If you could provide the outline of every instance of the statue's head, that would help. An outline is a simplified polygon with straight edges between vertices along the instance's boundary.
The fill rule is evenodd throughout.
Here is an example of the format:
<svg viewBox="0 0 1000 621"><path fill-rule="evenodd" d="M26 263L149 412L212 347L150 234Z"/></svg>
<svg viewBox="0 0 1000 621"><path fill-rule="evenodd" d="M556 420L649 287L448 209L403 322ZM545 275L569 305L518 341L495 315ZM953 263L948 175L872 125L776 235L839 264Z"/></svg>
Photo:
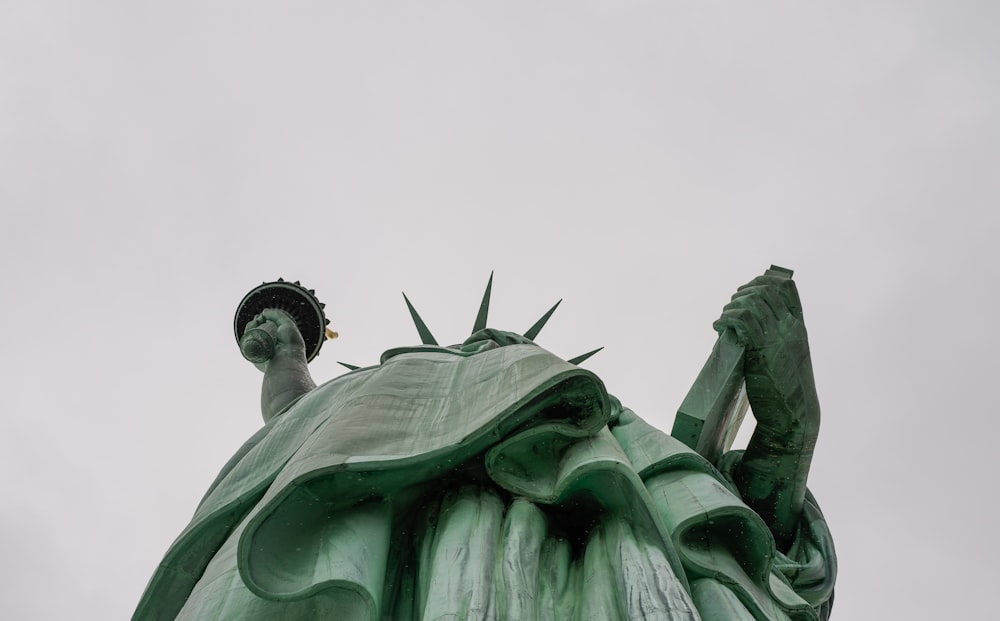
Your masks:
<svg viewBox="0 0 1000 621"><path fill-rule="evenodd" d="M475 332L466 339L462 344L455 346L464 352L478 351L481 347L490 348L500 347L517 344L528 344L533 345L534 341L524 336L511 332L504 331L491 328L486 328Z"/></svg>
<svg viewBox="0 0 1000 621"><path fill-rule="evenodd" d="M423 351L448 351L464 355L472 355L511 345L535 345L534 340L561 302L561 300L554 305L536 322L522 334L486 327L492 283L491 273L473 328L472 334L461 343L445 347L440 346L404 292L403 296L423 345L395 348L386 351L381 358L381 363L399 354ZM600 348L567 360L573 364L579 364L600 350ZM355 369L360 367L341 363L350 369Z"/></svg>

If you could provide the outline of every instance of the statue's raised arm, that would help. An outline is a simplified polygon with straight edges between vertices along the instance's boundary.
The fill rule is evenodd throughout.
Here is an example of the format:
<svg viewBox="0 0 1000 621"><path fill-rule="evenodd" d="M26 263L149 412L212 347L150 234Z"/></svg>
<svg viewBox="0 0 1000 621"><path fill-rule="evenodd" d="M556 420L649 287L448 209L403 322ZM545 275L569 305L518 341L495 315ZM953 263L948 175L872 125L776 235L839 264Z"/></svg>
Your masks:
<svg viewBox="0 0 1000 621"><path fill-rule="evenodd" d="M303 287L298 281L290 282L280 278L276 281L265 282L251 290L238 305L234 322L234 332L242 354L264 373L261 392L261 411L266 424L296 400L316 387L307 366L319 353L325 340L338 336L327 327L329 323L324 311L325 305L316 298L314 290Z"/></svg>
<svg viewBox="0 0 1000 621"><path fill-rule="evenodd" d="M294 320L287 312L277 309L264 309L248 323L244 332L245 336L256 330L261 330L271 338L272 344L265 349L267 353L258 357L262 360L253 364L264 373L261 391L261 409L263 418L266 423L297 399L316 387L306 361L305 342ZM244 351L248 347L244 343Z"/></svg>

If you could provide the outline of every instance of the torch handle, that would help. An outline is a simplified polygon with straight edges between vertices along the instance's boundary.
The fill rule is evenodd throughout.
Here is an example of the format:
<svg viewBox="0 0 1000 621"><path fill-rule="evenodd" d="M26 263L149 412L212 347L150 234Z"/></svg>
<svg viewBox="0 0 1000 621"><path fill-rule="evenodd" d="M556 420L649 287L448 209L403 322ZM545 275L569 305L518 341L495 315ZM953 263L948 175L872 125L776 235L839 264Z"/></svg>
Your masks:
<svg viewBox="0 0 1000 621"><path fill-rule="evenodd" d="M263 363L268 361L274 356L276 341L275 335L276 327L273 323L267 322L248 330L244 333L239 342L241 352L245 359L253 363Z"/></svg>

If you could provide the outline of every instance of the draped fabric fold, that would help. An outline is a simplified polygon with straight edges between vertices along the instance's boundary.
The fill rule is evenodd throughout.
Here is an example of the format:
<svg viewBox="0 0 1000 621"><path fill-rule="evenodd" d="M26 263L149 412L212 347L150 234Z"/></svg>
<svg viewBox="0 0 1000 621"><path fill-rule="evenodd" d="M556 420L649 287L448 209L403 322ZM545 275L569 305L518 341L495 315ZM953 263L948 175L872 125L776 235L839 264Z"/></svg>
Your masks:
<svg viewBox="0 0 1000 621"><path fill-rule="evenodd" d="M450 619L812 619L822 615L832 597L832 544L816 504L810 504L796 543L787 555L778 554L766 526L742 503L722 472L617 405L597 377L529 343L466 351L429 347L389 352L379 366L353 371L310 392L256 434L224 469L151 580L133 619L293 620L304 619L431 621Z"/></svg>
<svg viewBox="0 0 1000 621"><path fill-rule="evenodd" d="M733 451L723 456L718 469L674 438L652 427L625 408L612 432L642 478L681 558L687 575L691 579L699 610L705 619L824 619L829 616L836 574L836 560L831 536L814 497L809 492L795 543L787 555L776 550L773 537L764 521L741 501L731 475L742 456L742 451Z"/></svg>

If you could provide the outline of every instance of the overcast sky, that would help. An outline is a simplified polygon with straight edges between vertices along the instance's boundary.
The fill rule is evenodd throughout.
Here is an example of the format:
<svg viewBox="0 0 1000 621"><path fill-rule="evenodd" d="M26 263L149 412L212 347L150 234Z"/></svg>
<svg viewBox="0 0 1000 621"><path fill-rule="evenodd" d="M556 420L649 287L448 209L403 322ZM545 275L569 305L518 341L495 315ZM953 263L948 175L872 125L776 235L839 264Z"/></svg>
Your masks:
<svg viewBox="0 0 1000 621"><path fill-rule="evenodd" d="M711 325L734 289L774 263L794 269L805 311L824 419L810 482L826 513L841 559L834 619L983 619L995 616L1000 546L996 520L997 328L1000 70L996 2L817 3L567 2L0 2L0 257L3 267L2 434L0 438L0 600L4 619L128 619L156 565L225 461L260 426L259 373L239 355L231 328L236 304L253 285L282 276L316 289L340 335L310 367L318 382L341 374L337 361L372 365L384 349L418 342L399 291L405 290L441 343L467 337L489 272L496 270L490 326L523 332L558 298L565 300L537 342L565 358L605 345L586 365L641 416L664 430L715 342Z"/></svg>

